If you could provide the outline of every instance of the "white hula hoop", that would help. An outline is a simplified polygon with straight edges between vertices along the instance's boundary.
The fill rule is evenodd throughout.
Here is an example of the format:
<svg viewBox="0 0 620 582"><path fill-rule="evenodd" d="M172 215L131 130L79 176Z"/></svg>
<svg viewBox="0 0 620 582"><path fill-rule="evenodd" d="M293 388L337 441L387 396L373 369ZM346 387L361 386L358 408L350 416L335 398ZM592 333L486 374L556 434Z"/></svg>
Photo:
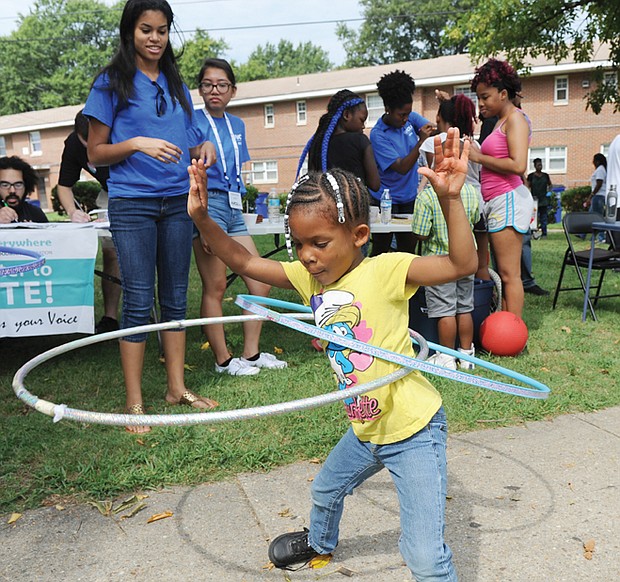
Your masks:
<svg viewBox="0 0 620 582"><path fill-rule="evenodd" d="M44 414L53 417L54 423L64 419L87 423L124 426L182 426L250 419L308 409L317 407L360 395L395 381L411 373L414 369L403 367L390 374L367 383L345 390L340 390L303 399L249 408L224 411L196 412L183 414L145 415L106 413L71 408L64 404L57 404L39 398L27 390L24 385L27 374L41 364L58 356L82 347L125 336L162 330L181 329L194 326L252 321L266 321L266 318L255 315L240 315L175 321L147 325L92 336L73 341L51 349L35 357L22 366L15 374L12 385L16 396L27 405ZM410 332L419 347L419 357L424 360L428 354L428 346L423 337L415 332ZM285 314L298 319L313 319L313 314Z"/></svg>

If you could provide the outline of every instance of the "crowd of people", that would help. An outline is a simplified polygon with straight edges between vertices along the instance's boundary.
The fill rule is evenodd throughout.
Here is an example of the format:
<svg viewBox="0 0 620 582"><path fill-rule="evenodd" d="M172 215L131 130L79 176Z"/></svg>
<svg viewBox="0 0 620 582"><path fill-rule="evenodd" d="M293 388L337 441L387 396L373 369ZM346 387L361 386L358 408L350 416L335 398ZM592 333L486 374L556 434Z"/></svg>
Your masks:
<svg viewBox="0 0 620 582"><path fill-rule="evenodd" d="M474 274L487 278L490 256L503 284L504 309L521 317L525 290L541 295L547 292L524 281L522 264L536 198L542 237L547 235L548 193L553 185L539 158L534 161L534 171L526 175L532 123L520 106L522 84L513 66L493 58L477 69L470 88L477 94L483 129L479 143L474 134L478 119L475 105L467 96L438 94L438 111L434 123L412 110L415 80L399 69L382 76L376 85L385 110L366 137L363 131L369 114L364 99L346 88L333 95L299 161L300 170L307 155L309 173L297 177L284 210L284 227L291 263L261 258L241 216L246 189L240 169L250 158L244 122L226 110L237 91L235 72L225 59L209 58L195 71L204 109L194 112L189 91L181 77L169 37L175 20L167 0L127 0L121 15L117 53L97 76L64 147L58 185L59 200L73 223L92 219L76 202L72 190L83 169L99 181L102 190L96 204L108 212L111 239L103 241L104 279L104 314L96 328L97 333L148 324L156 295L163 322L185 319L192 249L202 284L201 317L221 317L227 266L242 277L251 295L267 296L272 286L295 290L313 310L316 324L326 330L407 355L414 355L408 331L408 300L423 285L430 317L437 319L440 343L470 356L475 353L473 342ZM446 419L440 394L424 376L417 372L360 397L343 400L351 426L330 454L313 484L310 529L278 536L270 544L269 557L276 567L285 568L335 550L345 497L370 476L387 467L399 494L402 532L400 546L403 558L417 580L456 580L451 551L444 539L446 484ZM243 351L231 354L222 325L205 326L217 373L244 376L286 367L288 363L260 350L261 322L251 321L243 325ZM0 222L47 221L45 214L27 200L36 188L36 175L30 165L15 156L0 159ZM219 403L186 387L184 372L186 334L183 328L161 332L167 379L166 402L204 410L214 409ZM341 390L385 376L398 367L376 357L362 363L334 341L321 343ZM129 414L145 414L142 389L146 333L120 338L120 359L125 381L125 411ZM390 192L394 213L412 215L412 233L374 234L370 256L366 252L370 239L370 207L377 207L384 189ZM605 156L595 154L590 209L600 213L605 193ZM450 369L474 367L471 362L438 353L432 362ZM147 426L127 426L129 433L150 432Z"/></svg>

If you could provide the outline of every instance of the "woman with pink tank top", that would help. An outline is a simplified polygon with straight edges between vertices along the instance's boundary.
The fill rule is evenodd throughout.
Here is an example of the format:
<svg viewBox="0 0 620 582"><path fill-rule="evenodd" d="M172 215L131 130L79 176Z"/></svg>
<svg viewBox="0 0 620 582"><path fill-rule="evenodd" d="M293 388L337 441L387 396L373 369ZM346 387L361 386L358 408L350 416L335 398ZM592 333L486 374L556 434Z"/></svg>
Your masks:
<svg viewBox="0 0 620 582"><path fill-rule="evenodd" d="M515 69L507 62L491 59L477 70L471 84L478 97L481 115L486 118L496 116L498 120L493 131L483 142L480 151L470 150L470 160L481 164L481 188L490 241L503 287L503 308L521 317L524 303L524 293L521 278L521 261L522 235L528 231L533 207L533 199L528 189L524 186L522 178L527 168L528 148L531 133L529 121L525 115L514 103L520 99L521 83Z"/></svg>

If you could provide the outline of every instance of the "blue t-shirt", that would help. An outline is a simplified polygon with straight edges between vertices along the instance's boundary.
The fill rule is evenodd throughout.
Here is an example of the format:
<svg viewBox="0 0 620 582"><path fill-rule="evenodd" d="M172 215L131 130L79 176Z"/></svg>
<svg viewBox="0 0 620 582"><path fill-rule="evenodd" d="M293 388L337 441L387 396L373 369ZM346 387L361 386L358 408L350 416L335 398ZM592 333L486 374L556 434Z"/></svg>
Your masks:
<svg viewBox="0 0 620 582"><path fill-rule="evenodd" d="M183 151L178 163L165 164L141 152L137 152L118 163L110 165L110 177L108 184L109 197L161 197L187 194L189 187L187 168L190 163L190 148L202 143L196 121L196 114L190 117L180 104L172 98L165 75L161 71L156 83L163 89L166 102L165 112L161 116L157 115L158 88L145 74L137 69L134 79L134 93L125 108L118 110L119 100L117 95L109 90L109 79L107 74L100 75L95 81L84 107L84 114L97 120L110 128L110 143L119 143L138 136L159 138L174 144ZM184 90L190 105L191 99L188 89L184 85Z"/></svg>
<svg viewBox="0 0 620 582"><path fill-rule="evenodd" d="M371 195L379 201L383 189L389 188L393 203L404 203L413 201L417 195L418 179L418 163L416 162L410 172L404 175L388 168L398 159L405 157L417 143L419 130L430 121L415 112L411 112L407 121L402 128L395 128L388 125L380 118L370 132L370 137L381 180L381 186L378 192L371 191Z"/></svg>
<svg viewBox="0 0 620 582"><path fill-rule="evenodd" d="M229 120L239 151L239 168L235 168L235 157L233 145L225 118L212 117L218 132L226 162L228 180L226 178L216 137L209 122L204 109L195 113L202 141L211 141L217 148L217 163L207 169L208 185L208 190L220 190L226 192L233 191L245 194L246 190L241 173L241 166L251 159L248 151L245 132L245 123L239 118L226 112L226 116Z"/></svg>

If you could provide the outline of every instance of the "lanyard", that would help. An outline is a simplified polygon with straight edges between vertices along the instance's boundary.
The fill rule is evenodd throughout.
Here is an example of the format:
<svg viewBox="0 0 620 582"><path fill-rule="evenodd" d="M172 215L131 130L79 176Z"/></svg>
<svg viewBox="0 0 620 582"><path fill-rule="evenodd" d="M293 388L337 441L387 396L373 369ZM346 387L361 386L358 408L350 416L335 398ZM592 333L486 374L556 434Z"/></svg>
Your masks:
<svg viewBox="0 0 620 582"><path fill-rule="evenodd" d="M203 110L206 117L214 134L221 162L223 167L224 177L228 184L230 191L231 183L228 173L228 168L221 139L216 125L211 115L205 108ZM233 148L234 152L237 188L237 192L241 192L240 169L240 157L238 145L228 116L224 112L224 118L226 122Z"/></svg>

